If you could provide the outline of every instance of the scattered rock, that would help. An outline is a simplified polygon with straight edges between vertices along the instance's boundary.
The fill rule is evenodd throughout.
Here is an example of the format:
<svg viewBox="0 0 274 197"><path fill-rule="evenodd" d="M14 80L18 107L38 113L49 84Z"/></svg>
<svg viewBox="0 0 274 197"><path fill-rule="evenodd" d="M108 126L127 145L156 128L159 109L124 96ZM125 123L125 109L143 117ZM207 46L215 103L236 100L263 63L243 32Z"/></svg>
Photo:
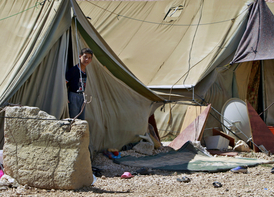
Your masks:
<svg viewBox="0 0 274 197"><path fill-rule="evenodd" d="M219 182L216 181L214 182L213 183L214 188L218 188L222 187L222 184Z"/></svg>
<svg viewBox="0 0 274 197"><path fill-rule="evenodd" d="M6 186L0 186L0 190L7 190L9 188Z"/></svg>
<svg viewBox="0 0 274 197"><path fill-rule="evenodd" d="M103 175L102 174L101 179L105 179L107 178Z"/></svg>
<svg viewBox="0 0 274 197"><path fill-rule="evenodd" d="M13 178L10 176L6 174L5 174L1 177L0 182L0 186L4 186L13 187L15 188L19 186L18 182Z"/></svg>
<svg viewBox="0 0 274 197"><path fill-rule="evenodd" d="M154 148L154 144L150 142L148 142L140 141L138 144L133 147L133 151L134 150L140 153L147 155L152 155L153 153Z"/></svg>

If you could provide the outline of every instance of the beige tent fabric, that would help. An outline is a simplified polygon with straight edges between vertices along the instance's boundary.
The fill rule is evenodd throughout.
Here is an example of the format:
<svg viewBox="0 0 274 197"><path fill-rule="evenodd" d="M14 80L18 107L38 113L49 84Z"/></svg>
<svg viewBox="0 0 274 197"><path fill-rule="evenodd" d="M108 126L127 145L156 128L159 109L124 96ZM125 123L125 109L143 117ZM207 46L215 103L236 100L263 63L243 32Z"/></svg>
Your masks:
<svg viewBox="0 0 274 197"><path fill-rule="evenodd" d="M213 71L218 66L222 67L230 62L244 31L248 13L248 5L254 1L236 0L229 1L207 0L203 1L193 0L167 0L164 1L77 1L84 13L92 19L90 21L119 57L126 65L143 83L166 99L174 102L181 101L191 101L194 94L195 100L200 101L203 99L213 105L220 112L223 104L238 91L233 92L232 84L233 80L233 71L229 71L226 67ZM179 133L186 109L186 106L177 103L171 110L171 115L174 121L170 123L169 105L166 105L166 112L164 113L158 109L155 113L155 117L161 138L169 133L174 134ZM220 126L219 122L210 116L208 122L207 126L211 127ZM195 91L189 88L195 86Z"/></svg>
<svg viewBox="0 0 274 197"><path fill-rule="evenodd" d="M184 116L186 112L188 106L187 105L175 104L166 104L164 108L158 108L155 112L155 117L157 124L159 134L161 138L164 138L169 139L169 137L173 137L179 134L180 130L177 129L182 127Z"/></svg>
<svg viewBox="0 0 274 197"><path fill-rule="evenodd" d="M265 60L267 61L263 61L263 68L264 78L263 82L265 99L265 109L268 108L264 113L264 114L266 117L265 122L266 120L266 124L270 126L274 126L274 105L270 105L274 102L273 92L274 88L274 69L273 64L274 66L274 60Z"/></svg>
<svg viewBox="0 0 274 197"><path fill-rule="evenodd" d="M86 118L90 125L91 138L93 143L93 146L100 150L107 148L111 145L115 148L120 149L124 145L134 141L141 140L136 135L146 133L148 128L148 118L158 105L153 105L152 101L147 99L133 91L126 85L122 82L113 77L113 75L97 61L87 70L88 74L87 94L92 96L92 102L87 107L86 114Z"/></svg>
<svg viewBox="0 0 274 197"><path fill-rule="evenodd" d="M148 128L148 119L149 117L161 103L155 103L132 90L125 84L121 81L115 78L108 70L105 65L102 65L98 60L96 54L95 55L91 65L87 69L87 74L88 80L86 90L88 96L87 99L92 95L92 102L87 107L86 114L86 118L89 123L91 138L91 149L96 150L100 150L108 148L112 146L111 148L122 148L122 146L131 142L135 142L140 139L135 136L139 134L144 135ZM115 59L115 55L104 46L101 39L99 39L95 33L96 32L88 31L96 43L101 46L104 51L106 51L108 56L114 59L117 64L121 63L119 59ZM80 32L77 33L78 40L73 39L73 48L77 49L77 43L79 49L85 47L89 47L85 39L82 37ZM81 24L86 31L90 30L90 25L84 22L84 20L79 24L72 23L72 37L76 39L76 30ZM76 51L74 51L74 60L78 60ZM125 68L125 72L133 76L130 71ZM159 101L159 97L154 97ZM74 62L76 65L77 61Z"/></svg>
<svg viewBox="0 0 274 197"><path fill-rule="evenodd" d="M66 11L68 4L64 4L64 2L58 2L54 1L41 5L35 1L30 1L26 2L22 1L15 3L15 4L9 1L1 1L2 5L0 9L2 21L0 21L1 33L1 43L7 43L2 45L0 53L1 74L5 77L1 78L0 89L0 103L2 103L14 94L14 90L19 88L41 62L45 55L68 27L69 25L70 12ZM64 9L60 10L57 8L62 5ZM9 18L6 16L11 16L16 15Z"/></svg>
<svg viewBox="0 0 274 197"><path fill-rule="evenodd" d="M86 15L91 18L91 22L120 58L135 75L144 83L166 99L174 102L192 100L194 95L196 101L202 101L210 103L219 113L227 100L233 97L241 98L243 100L247 99L248 85L252 63L238 64L232 66L226 65L231 61L246 27L249 6L255 1L249 0L238 0L226 1L210 0L200 1L196 0L158 1L88 1L79 0L78 3ZM166 104L166 113L161 112L158 108L155 116L161 136L166 136L168 132L174 133L179 132L180 124L175 121L173 125L168 125L170 116L168 106ZM172 117L176 120L183 119L185 112L184 107L177 107L172 108ZM264 82L265 108L271 103L270 89L272 85ZM209 116L207 127L221 126L217 119ZM273 122L270 108L267 114L267 124ZM270 74L265 72L264 80L270 80ZM220 114L211 110L216 116L220 121ZM274 4L268 3L269 8L273 10ZM190 87L195 85L194 92Z"/></svg>
<svg viewBox="0 0 274 197"><path fill-rule="evenodd" d="M233 90L233 88L232 84L234 75L233 71L235 68L235 66L231 66L227 65L226 66L218 68L214 70L215 76L216 77L213 84L209 87L208 88L205 97L205 101L213 105L214 104L213 108L210 112L211 114L208 118L208 120L206 126L207 128L218 127L220 126L221 115L220 114L222 110L222 108L224 104L228 99L232 98L235 93Z"/></svg>
<svg viewBox="0 0 274 197"><path fill-rule="evenodd" d="M223 106L228 99L235 97L245 100L247 98L247 94L249 78L251 70L251 66L248 62L239 64L228 65L221 67L216 68L212 73L202 80L202 82L205 93L203 97L204 99L204 104L201 99L197 99L196 102L202 103L205 105L208 103L214 104L213 108L211 109L209 117L207 121L206 128L204 135L208 135L213 127L220 127L221 130L222 128L220 123L221 119L221 113ZM169 105L166 105L165 113L159 109L156 110L155 115L159 128L158 128L160 136L163 137L170 135L174 136L179 134L182 123L188 106L177 101L176 105L172 105L172 117L175 121L168 125L168 121L170 117L169 110L170 110Z"/></svg>
<svg viewBox="0 0 274 197"><path fill-rule="evenodd" d="M38 106L42 110L46 111L57 118L67 118L68 116L67 93L65 81L66 64L66 60L68 44L68 32L65 32L61 38L54 45L38 67L21 87L8 102L12 103L31 106Z"/></svg>
<svg viewBox="0 0 274 197"><path fill-rule="evenodd" d="M251 71L252 62L245 62L247 63L242 63L237 67L235 71L235 75L237 83L237 87L239 94L238 96L243 100L245 100L247 97L247 93L248 83Z"/></svg>
<svg viewBox="0 0 274 197"><path fill-rule="evenodd" d="M148 118L155 110L159 105L144 97L131 89L121 81L114 77L110 71L98 61L95 54L91 63L87 68L87 79L86 92L88 102L91 97L91 103L87 104L86 111L86 119L89 123L89 126L91 138L91 149L96 150L102 150L108 148L122 148L122 146L131 142L136 142L141 139L137 135L139 134L144 135L148 128ZM79 48L88 47L85 41L78 32L78 40ZM73 39L73 48L76 48L77 42ZM77 57L76 50L73 56ZM76 26L72 26L72 32L74 32L73 30Z"/></svg>
<svg viewBox="0 0 274 197"><path fill-rule="evenodd" d="M133 89L142 95L151 100L158 101L164 100L155 94L149 89L140 81L136 77L126 66L120 59L112 50L108 45L91 24L87 20L85 15L83 15L77 3L73 1L75 14L79 20L80 26L78 23L78 28L84 38L89 46L92 46L93 50L97 50L97 57L99 61L111 71L113 75L119 79L124 82ZM92 40L88 38L91 36Z"/></svg>
<svg viewBox="0 0 274 197"><path fill-rule="evenodd" d="M91 25L73 0L51 1L44 1L42 5L36 1L25 1L21 0L16 3L5 1L0 8L1 14L0 24L1 28L0 37L5 45L0 46L0 70L3 74L0 89L0 102L2 106L5 102L18 103L23 105L36 106L59 119L68 116L67 92L65 78L67 66L68 55L72 53L74 58L74 65L78 62L77 42L80 48L89 47L94 51L94 58L91 65L87 67L88 80L86 94L92 97L92 102L86 106L86 119L89 123L90 133L90 151L99 151L106 148L120 148L128 143L137 141L136 134L143 135L148 129L148 118L161 103L162 99L142 84L124 65ZM74 18L82 29L76 31ZM69 52L70 37L73 47ZM104 67L100 62L104 62Z"/></svg>
<svg viewBox="0 0 274 197"><path fill-rule="evenodd" d="M240 1L236 0L230 1L208 0L204 1L192 0L180 0L174 1L168 0L166 1L151 1L147 2L141 1L77 1L85 14L91 18L91 22L120 58L135 75L146 85L153 88L169 88L173 86L179 88L196 85L202 79L222 60L233 52L237 46L234 41L239 40L244 26L247 14L249 1ZM170 9L169 16L165 20L163 19Z"/></svg>
<svg viewBox="0 0 274 197"><path fill-rule="evenodd" d="M15 2L4 0L0 2L0 40L1 44L0 51L0 71L2 75L0 82L0 104L2 105L8 102L25 105L33 106L37 106L58 118L67 116L67 107L66 100L64 96L64 91L58 89L66 85L62 83L58 83L58 80L64 80L61 75L54 80L54 86L49 86L48 79L54 79L56 73L64 72L64 67L60 67L50 70L53 67L44 68L49 64L52 66L63 62L63 51L58 49L65 45L66 31L70 24L70 12L67 10L69 5L62 2L49 2L43 5L36 1L17 1ZM4 120L1 118L0 146L2 147L4 142L3 124ZM53 97L44 97L46 93L54 93L59 93ZM45 75L45 73L50 74L54 76ZM57 9L62 6L64 9ZM62 35L62 40L58 40ZM60 57L56 56L58 53ZM38 86L41 85L43 89ZM48 57L45 56L49 53Z"/></svg>
<svg viewBox="0 0 274 197"><path fill-rule="evenodd" d="M244 102L248 97L248 87L251 75L251 71L253 62L246 62L238 64L229 65L215 69L211 74L202 81L202 84L209 84L206 79L209 78L215 82L209 86L205 86L206 91L205 98L204 96L206 102L214 104L214 110L212 109L210 113L213 114L209 118L206 127L208 128L217 127L221 126L219 121L221 120L220 112L221 112L224 104L227 100L234 97L242 99ZM264 107L266 108L274 102L273 95L273 84L274 80L273 77L274 73L273 60L266 60L261 64L264 72L263 77L263 87L264 103L265 101ZM267 125L274 125L274 118L272 114L274 113L274 105L264 113L266 117L265 121ZM261 111L258 111L259 114ZM173 130L173 134L175 133ZM216 117L217 119L213 118ZM176 132L179 133L179 131Z"/></svg>

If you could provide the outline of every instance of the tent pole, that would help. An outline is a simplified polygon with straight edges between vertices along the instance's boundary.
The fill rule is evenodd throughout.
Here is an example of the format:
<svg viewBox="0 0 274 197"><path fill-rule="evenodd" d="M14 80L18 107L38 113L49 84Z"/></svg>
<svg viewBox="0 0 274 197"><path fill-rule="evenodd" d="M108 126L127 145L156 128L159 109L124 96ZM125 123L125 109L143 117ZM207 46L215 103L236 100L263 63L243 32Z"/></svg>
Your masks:
<svg viewBox="0 0 274 197"><path fill-rule="evenodd" d="M262 94L263 98L262 101L263 109L267 109L265 107L265 97L266 99L265 93L264 82L265 78L264 73L264 61L261 60L260 63L261 61L261 74L262 88ZM266 122L266 118L267 114L264 114L263 118L264 120L264 122ZM259 117L261 115L260 113ZM265 110L262 112L263 113Z"/></svg>
<svg viewBox="0 0 274 197"><path fill-rule="evenodd" d="M192 99L194 102L194 87L192 87Z"/></svg>

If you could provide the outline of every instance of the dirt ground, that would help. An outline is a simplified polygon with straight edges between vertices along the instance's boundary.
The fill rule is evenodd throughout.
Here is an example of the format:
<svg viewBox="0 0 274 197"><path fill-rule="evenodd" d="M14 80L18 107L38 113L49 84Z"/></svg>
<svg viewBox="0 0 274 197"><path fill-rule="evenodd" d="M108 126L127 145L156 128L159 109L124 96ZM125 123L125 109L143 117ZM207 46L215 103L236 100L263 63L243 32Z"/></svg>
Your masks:
<svg viewBox="0 0 274 197"><path fill-rule="evenodd" d="M174 197L179 196L274 196L274 174L270 173L274 164L265 164L248 168L248 173L234 173L229 171L216 173L196 173L188 174L184 173L155 170L149 169L149 175L136 175L129 179L122 179L120 176L127 171L132 173L141 168L130 167L116 164L99 152L96 156L92 165L102 169L102 176L98 177L94 185L71 191L65 190L51 190L39 189L26 186L21 186L0 191L0 196L66 196L70 197L87 196L144 196L170 196ZM239 153L240 156L245 157L265 159L274 161L274 155L268 156L263 153L251 153ZM139 156L141 155L131 150L122 152L125 155L130 155ZM176 180L185 176L189 178L190 182L186 183ZM162 147L154 153L168 151L168 147ZM212 184L216 181L222 184L222 186L216 189Z"/></svg>

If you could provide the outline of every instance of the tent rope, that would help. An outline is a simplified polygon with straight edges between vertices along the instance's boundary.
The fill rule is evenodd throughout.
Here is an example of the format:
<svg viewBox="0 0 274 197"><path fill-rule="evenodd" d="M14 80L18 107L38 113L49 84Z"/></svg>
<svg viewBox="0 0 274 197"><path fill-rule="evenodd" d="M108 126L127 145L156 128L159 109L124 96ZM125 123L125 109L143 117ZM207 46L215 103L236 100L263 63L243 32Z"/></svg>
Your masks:
<svg viewBox="0 0 274 197"><path fill-rule="evenodd" d="M171 24L161 23L149 21L139 19L131 17L125 16L126 15L117 14L113 11L111 11L96 4L90 1L86 1L86 2L91 4L101 9L114 15L116 15L117 20L119 20L119 17L123 17L124 18L141 22L153 24L159 25L174 26L189 26L206 25L210 25L214 24L223 23L235 20L247 10L248 10L250 5L247 5L247 8L243 10L243 11L233 18L220 21L212 22L212 23L194 24Z"/></svg>
<svg viewBox="0 0 274 197"><path fill-rule="evenodd" d="M62 122L61 124L60 122L59 128L62 128L60 127L67 125L65 126L69 126L65 129L69 132L70 132L72 124L73 123L71 119L66 119L62 120L47 118L40 118L24 117L16 117L4 116L0 116L0 118L15 119L21 119L30 120L43 121L47 120L48 121L68 121L68 123ZM0 111L0 113L1 113L5 111L7 107L12 106L22 106L20 105L14 104L10 104L6 106ZM0 143L1 145L4 139L4 135L3 135L0 141ZM59 136L63 134L66 131L63 131Z"/></svg>
<svg viewBox="0 0 274 197"><path fill-rule="evenodd" d="M71 124L75 121L77 117L79 117L80 114L82 114L86 105L87 104L91 102L92 98L90 95L90 101L87 101L86 96L88 96L84 93L85 89L84 91L84 85L82 76L81 63L80 58L78 58L78 63L79 67L78 65L80 75L80 79L82 91L81 93L82 93L84 101L82 105L81 110L78 115L77 115L72 119ZM76 41L76 45L78 57L80 56L79 49L78 33L77 24L77 16L74 8L73 6L74 16L75 27Z"/></svg>
<svg viewBox="0 0 274 197"><path fill-rule="evenodd" d="M194 98L193 97L193 102L194 102L201 106L205 106L209 104L206 100L205 102L205 99L201 98L199 95L195 94L197 96L202 100L202 102L206 103L204 104L200 103ZM227 122L232 125L232 122L226 118L217 110L213 107L211 105L211 109L212 109ZM224 126L232 133L238 138L242 140L244 139L242 139L230 129L220 121L218 120L223 126ZM246 134L240 130L237 126L237 125L234 126L248 139L250 139L250 137L246 136ZM213 114L211 114L213 117L217 119Z"/></svg>
<svg viewBox="0 0 274 197"><path fill-rule="evenodd" d="M260 116L271 107L274 103L273 101L267 108L262 111L259 115Z"/></svg>
<svg viewBox="0 0 274 197"><path fill-rule="evenodd" d="M30 119L35 120L44 120L42 121L46 120L55 121L59 121L61 120L49 118L40 118L24 117L15 117L11 116L13 117L7 116L0 116L0 118L18 119L27 119L28 121L28 119L32 120ZM7 108L8 107L17 106L22 107L22 105L14 104L7 104L0 112L1 113L5 112ZM72 124L71 121L71 119L66 119L60 121L65 121L71 122L69 124L65 124L65 123L61 125L68 125Z"/></svg>
<svg viewBox="0 0 274 197"><path fill-rule="evenodd" d="M200 23L203 13L203 6L204 2L203 1L200 9L200 13L199 20L194 33L190 48L189 53L188 64L188 68L187 73L184 79L183 83L185 86L186 79L188 78L191 68L191 63L192 51L194 43L198 29L200 25Z"/></svg>
<svg viewBox="0 0 274 197"><path fill-rule="evenodd" d="M47 120L54 121L66 121L71 122L71 120L69 119L60 120L56 119L39 118L25 117L16 117L4 116L0 116L0 118L16 119L20 119L33 120L39 120L43 121ZM67 124L64 123L64 124L61 125L69 125L72 123Z"/></svg>
<svg viewBox="0 0 274 197"><path fill-rule="evenodd" d="M78 114L74 117L70 123L71 126L77 118L78 116L79 118L80 114L82 114L83 111L86 105L87 104L91 102L92 98L92 96L90 96L90 101L87 101L86 98L87 95L83 93L84 98L84 102L81 108L81 111L79 113L79 114Z"/></svg>
<svg viewBox="0 0 274 197"><path fill-rule="evenodd" d="M221 23L230 22L234 23L237 18L245 13L247 13L246 12L252 4L253 3L248 4L245 9L244 9L236 16L230 19L219 21L214 22L210 23L200 23L202 13L202 9L201 8L201 13L198 24L173 24L160 23L149 21L138 19L134 18L119 14L117 14L113 11L111 11L96 4L90 1L87 1L87 3L89 3L101 9L114 15L116 15L117 20L119 20L119 17L121 17L132 20L139 21L145 23L155 24L159 25L176 26L197 26L196 31L195 29L195 34L192 41L191 49L189 55L189 67L188 71L181 76L172 86L170 90L169 100L171 100L171 94L173 90L174 85L175 85L184 77L185 77L184 81L184 85L187 78L192 67L190 65L191 53L195 37L196 34L199 26L216 24ZM191 91L191 89L194 93L194 86L190 88L187 88L188 91ZM164 104L163 108L165 106ZM195 66L194 64L193 67Z"/></svg>
<svg viewBox="0 0 274 197"><path fill-rule="evenodd" d="M77 25L77 20L76 16L74 17L75 21L75 26L76 42L77 44L76 45L78 57L80 55L79 50L78 34ZM82 91L84 91L84 88L82 75L81 66L81 62L79 58L78 59L78 63L79 67L78 65L80 75L80 79L82 80L80 80ZM85 97L84 98L85 100Z"/></svg>
<svg viewBox="0 0 274 197"><path fill-rule="evenodd" d="M41 2L36 2L35 5L27 9L22 11L6 17L0 19L0 21L10 18L23 13L31 9L36 8L38 9L39 6L43 6L44 5L46 1L50 1L49 0L45 0Z"/></svg>
<svg viewBox="0 0 274 197"><path fill-rule="evenodd" d="M188 64L188 68L187 72L180 77L179 80L178 80L174 83L170 89L169 98L170 101L171 99L171 94L173 90L173 87L185 76L183 83L185 86L185 82L188 77L189 73L191 69L191 62L190 64L191 59L191 55L193 46L195 39L199 26L202 16L203 4L203 0L202 3L200 10L200 15L199 19L198 24L196 27L193 37L191 44L191 46L189 52ZM168 121L168 125L170 123L171 115L171 103L170 106L170 116ZM194 93L194 87L190 88L191 90L192 88ZM189 88L186 89L189 90Z"/></svg>

